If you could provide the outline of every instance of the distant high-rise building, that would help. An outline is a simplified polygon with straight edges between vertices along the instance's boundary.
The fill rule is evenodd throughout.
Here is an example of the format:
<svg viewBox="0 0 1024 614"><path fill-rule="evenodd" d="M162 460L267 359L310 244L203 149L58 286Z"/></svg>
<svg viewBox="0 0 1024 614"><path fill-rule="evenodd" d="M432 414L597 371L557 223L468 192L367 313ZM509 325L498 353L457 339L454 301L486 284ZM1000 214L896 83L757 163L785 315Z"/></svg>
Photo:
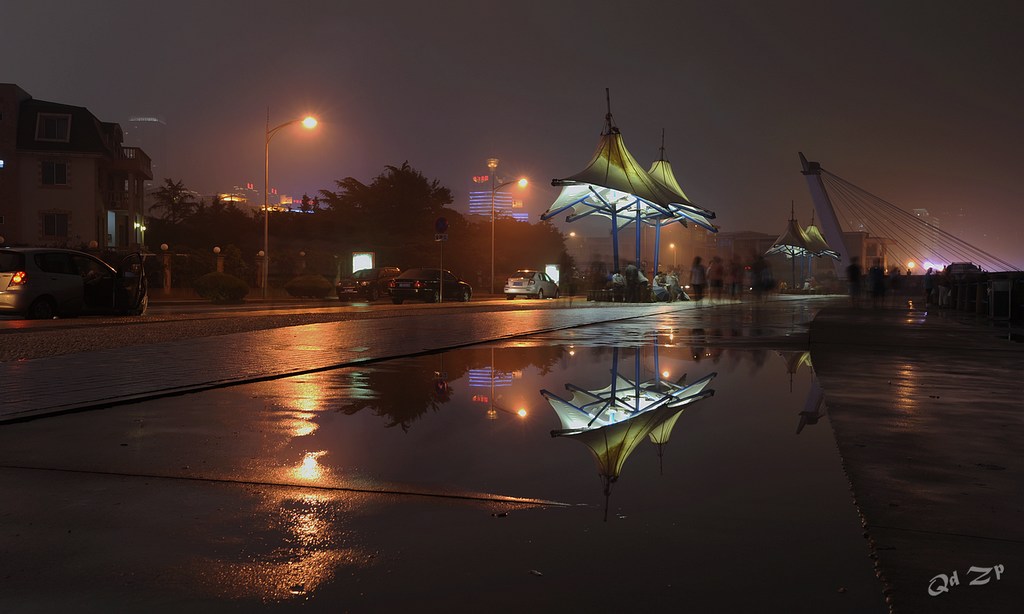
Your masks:
<svg viewBox="0 0 1024 614"><path fill-rule="evenodd" d="M521 222L529 222L529 214L523 210L523 202L513 198L509 192L497 191L494 194L494 211L495 217L509 217ZM469 214L490 217L491 213L491 190L469 192Z"/></svg>

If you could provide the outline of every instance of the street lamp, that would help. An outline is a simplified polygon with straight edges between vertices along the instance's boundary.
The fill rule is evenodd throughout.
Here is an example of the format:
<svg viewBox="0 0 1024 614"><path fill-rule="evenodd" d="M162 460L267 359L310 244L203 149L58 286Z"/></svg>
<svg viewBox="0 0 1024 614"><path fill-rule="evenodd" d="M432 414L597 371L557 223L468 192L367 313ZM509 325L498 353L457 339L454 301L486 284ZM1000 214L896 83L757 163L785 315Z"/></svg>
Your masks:
<svg viewBox="0 0 1024 614"><path fill-rule="evenodd" d="M675 245L674 243L670 243L670 250L672 251L673 259L673 269L674 271L677 267Z"/></svg>
<svg viewBox="0 0 1024 614"><path fill-rule="evenodd" d="M528 180L524 178L507 182L497 183L497 177L495 173L499 160L496 158L491 158L487 160L487 165L490 171L491 187L490 203L491 215L491 273L490 290L491 294L495 294L495 195L501 188L515 183L521 188L525 188L528 184Z"/></svg>
<svg viewBox="0 0 1024 614"><path fill-rule="evenodd" d="M143 250L145 247L145 235L146 227L144 221L142 222L134 222L134 228L140 231L141 236L140 241L140 246Z"/></svg>
<svg viewBox="0 0 1024 614"><path fill-rule="evenodd" d="M271 129L269 125L269 109L268 107L265 140L265 162L264 207L264 264L262 274L262 296L265 300L267 296L269 261L269 207L268 202L269 180L269 146L272 138L280 129L295 123L301 123L306 129L314 129L317 125L317 120L311 116L300 119L290 120Z"/></svg>

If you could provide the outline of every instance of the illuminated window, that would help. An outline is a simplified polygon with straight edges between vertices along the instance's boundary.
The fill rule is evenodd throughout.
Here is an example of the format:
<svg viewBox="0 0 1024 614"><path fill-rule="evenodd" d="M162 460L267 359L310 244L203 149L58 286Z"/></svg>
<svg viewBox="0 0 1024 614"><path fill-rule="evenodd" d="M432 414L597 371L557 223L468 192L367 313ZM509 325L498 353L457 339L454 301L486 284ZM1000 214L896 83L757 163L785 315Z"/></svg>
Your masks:
<svg viewBox="0 0 1024 614"><path fill-rule="evenodd" d="M64 186L68 185L68 164L65 162L45 161L41 161L41 168L42 184L49 186Z"/></svg>
<svg viewBox="0 0 1024 614"><path fill-rule="evenodd" d="M37 120L36 140L43 141L66 142L70 141L70 126L71 116L66 114L51 114L39 113Z"/></svg>

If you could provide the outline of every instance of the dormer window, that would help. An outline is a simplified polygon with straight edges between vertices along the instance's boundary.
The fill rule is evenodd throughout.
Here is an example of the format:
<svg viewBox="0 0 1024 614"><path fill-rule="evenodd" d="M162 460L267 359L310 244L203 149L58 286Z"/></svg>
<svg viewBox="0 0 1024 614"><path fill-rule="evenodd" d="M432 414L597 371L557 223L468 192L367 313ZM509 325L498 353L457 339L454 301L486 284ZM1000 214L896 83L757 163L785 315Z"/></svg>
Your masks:
<svg viewBox="0 0 1024 614"><path fill-rule="evenodd" d="M40 141L63 142L69 142L70 138L70 128L71 116L67 114L54 114L40 113L37 118L36 140Z"/></svg>

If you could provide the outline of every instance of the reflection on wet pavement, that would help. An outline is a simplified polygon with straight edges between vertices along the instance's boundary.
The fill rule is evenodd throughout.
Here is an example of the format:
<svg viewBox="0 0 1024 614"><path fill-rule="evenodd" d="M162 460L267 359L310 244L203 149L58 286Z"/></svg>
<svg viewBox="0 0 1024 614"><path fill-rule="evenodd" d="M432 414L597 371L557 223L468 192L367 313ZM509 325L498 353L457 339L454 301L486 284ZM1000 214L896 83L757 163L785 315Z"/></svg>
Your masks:
<svg viewBox="0 0 1024 614"><path fill-rule="evenodd" d="M676 602L725 611L800 611L793 599L814 605L805 611L881 611L881 601L808 355L794 348L810 313L741 328L715 327L714 317L697 327L688 314L667 314L652 319L587 327L446 352L207 392L180 399L165 399L89 414L11 426L36 443L30 456L51 467L201 481L239 490L231 507L208 512L220 521L190 525L192 548L163 556L156 567L181 570L192 599L217 598L268 603L303 599L356 611L407 607L455 590L463 604L475 602L475 591L507 590L503 609L519 609L533 603L569 604L560 587L586 586L611 553L648 587L642 595L572 595L575 607L638 609ZM69 428L90 432L83 458L46 444L46 433ZM26 449L5 437L4 465ZM483 586L464 586L463 576Z"/></svg>

